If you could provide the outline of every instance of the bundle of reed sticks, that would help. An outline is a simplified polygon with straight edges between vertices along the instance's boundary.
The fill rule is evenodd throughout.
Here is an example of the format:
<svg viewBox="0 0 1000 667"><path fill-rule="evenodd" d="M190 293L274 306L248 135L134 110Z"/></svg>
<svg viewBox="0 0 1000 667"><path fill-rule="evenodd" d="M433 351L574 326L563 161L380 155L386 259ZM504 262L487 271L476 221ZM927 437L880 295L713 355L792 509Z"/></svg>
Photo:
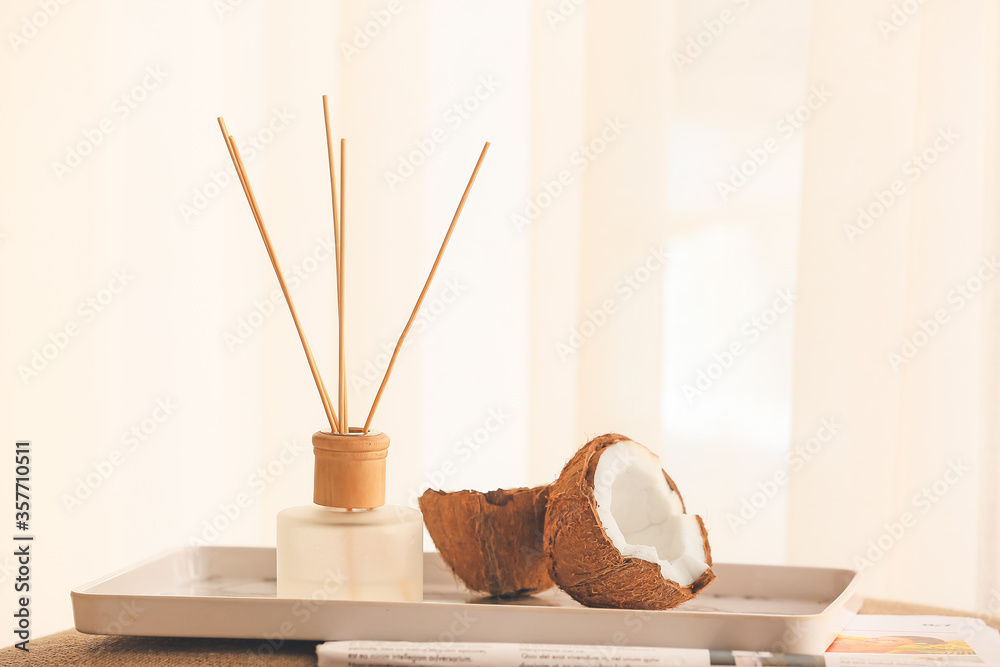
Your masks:
<svg viewBox="0 0 1000 667"><path fill-rule="evenodd" d="M345 303L346 191L345 170L346 140L340 139L340 187L338 196L334 149L329 110L328 98L324 94L323 103L333 216L338 328L339 336L337 410L333 407L302 327L292 300L235 140L230 134L222 117L218 121L235 168L294 323L331 428L331 433L350 434L346 379ZM367 434L400 351L435 275L490 145L486 141L426 280L403 330L398 339L385 373L362 428L354 428L355 432Z"/></svg>

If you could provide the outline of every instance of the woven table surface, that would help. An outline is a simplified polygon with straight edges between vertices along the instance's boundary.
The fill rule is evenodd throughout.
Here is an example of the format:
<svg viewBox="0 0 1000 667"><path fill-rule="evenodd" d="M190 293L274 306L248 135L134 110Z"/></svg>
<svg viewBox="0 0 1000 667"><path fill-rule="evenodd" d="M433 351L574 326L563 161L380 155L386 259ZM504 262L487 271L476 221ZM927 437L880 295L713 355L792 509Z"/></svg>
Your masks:
<svg viewBox="0 0 1000 667"><path fill-rule="evenodd" d="M315 649L317 641L287 641L276 649L260 640L210 639L112 636L83 634L74 630L69 630L31 640L30 656L12 647L0 649L0 665L29 665L41 667L51 665L164 667L205 666L215 667L292 666L312 666L317 664ZM860 613L877 614L975 616L970 613L941 608L870 599L865 601ZM992 627L1000 629L1000 618L982 618Z"/></svg>

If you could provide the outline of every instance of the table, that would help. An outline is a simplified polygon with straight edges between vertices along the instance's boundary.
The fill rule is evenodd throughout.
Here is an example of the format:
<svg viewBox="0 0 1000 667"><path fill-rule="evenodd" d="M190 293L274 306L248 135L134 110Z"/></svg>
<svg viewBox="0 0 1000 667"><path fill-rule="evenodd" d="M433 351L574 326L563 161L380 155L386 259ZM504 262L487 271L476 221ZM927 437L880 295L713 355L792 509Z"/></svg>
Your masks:
<svg viewBox="0 0 1000 667"><path fill-rule="evenodd" d="M273 667L314 667L317 662L315 651L316 641L288 641L272 655L260 655L256 652L262 643L258 640L241 640L111 636L82 634L74 630L66 631L35 639L30 642L30 661L26 654L12 647L0 650L0 665L29 665L33 667L76 665L87 667L177 667L198 666L221 667L254 667L258 665ZM878 614L975 616L970 613L941 608L872 599L866 600L859 613ZM1000 618L983 618L991 626L1000 630Z"/></svg>

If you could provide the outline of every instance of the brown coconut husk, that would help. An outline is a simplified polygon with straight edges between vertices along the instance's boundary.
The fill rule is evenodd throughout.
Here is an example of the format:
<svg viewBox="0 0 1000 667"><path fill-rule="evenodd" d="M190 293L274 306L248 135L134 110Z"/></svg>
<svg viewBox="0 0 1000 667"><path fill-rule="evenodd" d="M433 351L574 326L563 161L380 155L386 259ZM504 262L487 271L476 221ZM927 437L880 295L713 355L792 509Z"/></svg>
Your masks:
<svg viewBox="0 0 1000 667"><path fill-rule="evenodd" d="M631 557L623 557L608 537L597 514L593 489L595 472L600 455L607 447L629 438L623 435L610 433L591 440L575 454L551 486L544 530L544 548L550 577L569 595L586 606L658 610L672 608L694 597L715 578L707 533L701 518L697 517L703 540L708 569L689 586L682 586L663 577L657 564ZM664 472L664 477L672 490L680 494L673 480Z"/></svg>
<svg viewBox="0 0 1000 667"><path fill-rule="evenodd" d="M486 493L468 490L455 492L427 491L420 497L419 504L428 530L444 561L469 589L502 598L520 597L551 588L554 584L549 576L542 546L542 542L548 487L500 489Z"/></svg>

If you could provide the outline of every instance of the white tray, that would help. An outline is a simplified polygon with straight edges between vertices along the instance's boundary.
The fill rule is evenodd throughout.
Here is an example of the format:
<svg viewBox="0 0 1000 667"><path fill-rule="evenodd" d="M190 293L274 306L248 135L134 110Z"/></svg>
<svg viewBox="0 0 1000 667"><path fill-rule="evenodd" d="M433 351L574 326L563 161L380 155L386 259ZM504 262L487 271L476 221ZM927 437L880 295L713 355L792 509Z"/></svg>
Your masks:
<svg viewBox="0 0 1000 667"><path fill-rule="evenodd" d="M669 612L584 608L557 589L509 603L477 597L458 583L436 553L424 553L424 603L320 601L279 599L275 597L276 558L274 548L230 547L193 547L174 550L71 591L76 629L84 633L184 637L250 638L268 641L337 639L599 644L811 653L822 653L861 605L857 573L850 570L718 563L713 567L718 578L695 599Z"/></svg>

